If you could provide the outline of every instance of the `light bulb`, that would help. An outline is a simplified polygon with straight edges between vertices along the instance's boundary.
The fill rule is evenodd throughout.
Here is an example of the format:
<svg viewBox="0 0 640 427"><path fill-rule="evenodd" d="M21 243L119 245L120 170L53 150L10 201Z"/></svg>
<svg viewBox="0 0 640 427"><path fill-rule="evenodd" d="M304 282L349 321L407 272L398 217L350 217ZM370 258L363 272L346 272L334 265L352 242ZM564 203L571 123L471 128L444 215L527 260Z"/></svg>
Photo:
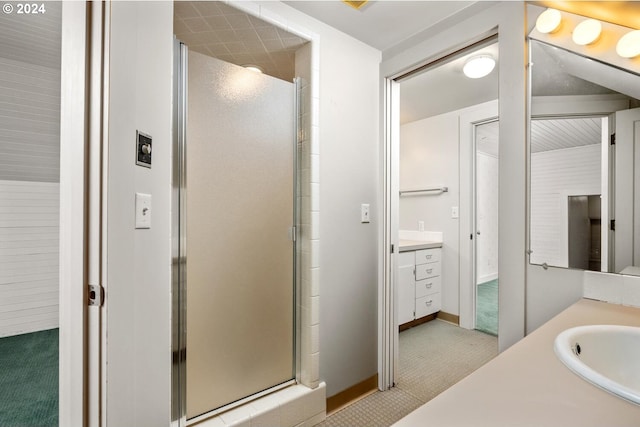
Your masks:
<svg viewBox="0 0 640 427"><path fill-rule="evenodd" d="M602 29L602 25L598 20L592 19L587 19L578 24L574 30L572 36L573 41L577 44L582 46L591 44L595 42L600 36Z"/></svg>
<svg viewBox="0 0 640 427"><path fill-rule="evenodd" d="M541 33L547 34L548 33L552 33L558 29L561 23L562 18L561 14L558 10L552 9L548 9L541 14L540 14L536 21L536 29Z"/></svg>
<svg viewBox="0 0 640 427"><path fill-rule="evenodd" d="M640 55L640 30L634 30L624 35L618 42L616 47L616 51L618 55L624 58L633 58Z"/></svg>

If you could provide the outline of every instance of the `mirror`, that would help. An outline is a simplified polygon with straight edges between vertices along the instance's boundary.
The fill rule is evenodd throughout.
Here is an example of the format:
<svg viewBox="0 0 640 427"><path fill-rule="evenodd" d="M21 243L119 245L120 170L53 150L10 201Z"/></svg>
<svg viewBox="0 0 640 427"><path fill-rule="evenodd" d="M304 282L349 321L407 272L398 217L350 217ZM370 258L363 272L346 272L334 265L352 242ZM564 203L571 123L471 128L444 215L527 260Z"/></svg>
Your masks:
<svg viewBox="0 0 640 427"><path fill-rule="evenodd" d="M530 264L629 274L640 272L640 195L635 195L640 189L640 75L623 69L538 40L530 39L531 87L530 154Z"/></svg>

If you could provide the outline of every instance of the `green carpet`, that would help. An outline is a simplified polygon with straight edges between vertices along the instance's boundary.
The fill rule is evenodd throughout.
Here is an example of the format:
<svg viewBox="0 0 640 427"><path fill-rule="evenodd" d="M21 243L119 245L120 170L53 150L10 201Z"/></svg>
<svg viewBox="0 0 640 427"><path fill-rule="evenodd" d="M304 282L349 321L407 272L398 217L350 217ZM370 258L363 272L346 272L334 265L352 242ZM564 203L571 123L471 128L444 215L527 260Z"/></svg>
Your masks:
<svg viewBox="0 0 640 427"><path fill-rule="evenodd" d="M9 337L0 339L0 427L49 427L58 426L58 329L37 332Z"/></svg>
<svg viewBox="0 0 640 427"><path fill-rule="evenodd" d="M477 285L476 314L476 329L489 334L496 336L498 335L498 279L497 279Z"/></svg>

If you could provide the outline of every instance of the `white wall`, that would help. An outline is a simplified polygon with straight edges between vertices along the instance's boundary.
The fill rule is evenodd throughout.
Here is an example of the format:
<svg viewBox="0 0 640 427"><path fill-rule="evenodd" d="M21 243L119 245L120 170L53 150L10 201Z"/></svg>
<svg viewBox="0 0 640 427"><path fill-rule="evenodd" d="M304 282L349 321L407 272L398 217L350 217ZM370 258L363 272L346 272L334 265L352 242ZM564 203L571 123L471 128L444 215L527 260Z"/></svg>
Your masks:
<svg viewBox="0 0 640 427"><path fill-rule="evenodd" d="M107 221L107 266L106 301L107 343L106 366L106 399L107 425L115 427L129 425L156 427L169 425L171 402L171 237L170 223L172 89L173 7L171 2L111 2L109 89L109 113ZM134 207L135 191L152 195L151 229L134 230ZM136 166L134 159L136 129L153 136L152 169Z"/></svg>
<svg viewBox="0 0 640 427"><path fill-rule="evenodd" d="M406 124L400 126L400 163L399 172L400 190L406 190L444 186L448 187L448 193L401 197L399 204L399 226L401 230L418 230L418 221L425 221L425 230L443 232L442 271L442 311L459 316L460 280L460 224L472 219L461 214L460 218L454 220L451 215L451 207L460 207L460 165L463 160L460 157L460 118L474 112L486 111L488 102ZM493 182L487 182L488 186L494 185L490 191L494 198L494 203L497 198L497 159L494 158ZM487 212L488 220L494 220L497 226L497 204L493 203L495 213ZM497 251L494 256L497 269ZM497 229L493 233L497 238Z"/></svg>
<svg viewBox="0 0 640 427"><path fill-rule="evenodd" d="M406 190L445 186L450 190L446 193L400 197L399 205L399 226L401 230L418 230L418 221L425 221L425 230L443 232L442 269L442 311L455 315L459 315L459 219L451 219L451 206L459 206L459 163L458 122L461 111L455 111L410 123L400 126L400 190Z"/></svg>
<svg viewBox="0 0 640 427"><path fill-rule="evenodd" d="M170 286L171 282L170 219L170 162L172 7L170 2L113 2L112 6L110 100L108 281L107 286L108 340L107 409L109 425L165 425L170 417ZM323 268L320 278L320 377L327 382L328 395L332 395L374 375L377 371L376 349L377 337L376 305L377 253L376 218L369 224L359 223L360 203L371 203L371 212L376 212L378 117L378 76L379 52L279 2L261 2L260 7L266 12L271 11L320 35L320 71L314 78L320 78L319 109L320 117L319 139L321 156L319 199L310 201L321 206L320 252L315 254ZM154 163L151 169L138 168L133 161L135 129L154 136ZM133 230L134 196L135 191L153 194L152 229Z"/></svg>
<svg viewBox="0 0 640 427"><path fill-rule="evenodd" d="M59 323L59 282L58 278L59 242L59 184L55 182L10 181L0 180L0 337L8 336L48 329L57 328Z"/></svg>
<svg viewBox="0 0 640 427"><path fill-rule="evenodd" d="M531 179L530 208L531 250L530 262L536 264L546 263L551 266L568 267L568 222L567 197L571 195L590 195L601 194L601 154L602 148L600 144L593 144L579 147L534 153L531 156Z"/></svg>

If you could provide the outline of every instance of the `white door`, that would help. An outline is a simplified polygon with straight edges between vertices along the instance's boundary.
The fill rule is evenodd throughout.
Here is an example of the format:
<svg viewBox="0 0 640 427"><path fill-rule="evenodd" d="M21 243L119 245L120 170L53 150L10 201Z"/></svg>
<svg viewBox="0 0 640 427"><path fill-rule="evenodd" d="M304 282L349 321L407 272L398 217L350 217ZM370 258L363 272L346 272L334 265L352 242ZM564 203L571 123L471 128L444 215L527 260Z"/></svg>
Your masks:
<svg viewBox="0 0 640 427"><path fill-rule="evenodd" d="M614 202L615 236L615 272L619 272L626 267L640 265L640 239L634 239L640 228L640 198L634 196L634 189L640 185L640 169L634 166L640 165L640 108L628 110L623 110L615 113L615 130L616 139L615 148L616 152L615 159L615 198Z"/></svg>

